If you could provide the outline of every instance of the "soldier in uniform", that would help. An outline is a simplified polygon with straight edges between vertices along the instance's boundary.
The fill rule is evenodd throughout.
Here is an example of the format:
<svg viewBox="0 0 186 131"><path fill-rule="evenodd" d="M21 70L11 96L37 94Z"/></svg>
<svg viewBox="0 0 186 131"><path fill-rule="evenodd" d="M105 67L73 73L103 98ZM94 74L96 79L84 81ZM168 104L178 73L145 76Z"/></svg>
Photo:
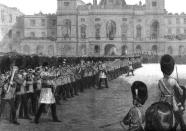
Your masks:
<svg viewBox="0 0 186 131"><path fill-rule="evenodd" d="M22 85L21 86L20 92L19 92L21 99L20 107L19 114L19 118L29 119L30 120L31 119L28 114L28 105L26 99L27 101L26 86L26 72L23 70L21 73L21 78L23 81Z"/></svg>
<svg viewBox="0 0 186 131"><path fill-rule="evenodd" d="M129 58L128 63L128 72L127 76L129 76L130 72L131 72L134 77L134 75L133 70L134 72L132 60Z"/></svg>
<svg viewBox="0 0 186 131"><path fill-rule="evenodd" d="M1 97L1 106L0 117L1 115L4 110L5 104L8 103L9 103L10 107L10 122L16 125L19 125L19 122L17 122L16 113L15 97L16 90L19 90L19 86L16 86L22 84L22 80L21 82L18 76L18 67L12 67L9 75L8 80L6 83L3 87L3 89Z"/></svg>
<svg viewBox="0 0 186 131"><path fill-rule="evenodd" d="M158 92L158 96L160 99L160 101L166 102L170 104L173 109L174 114L178 123L180 124L181 128L182 131L185 131L186 129L186 125L183 118L184 110L183 111L183 106L179 100L175 93L177 90L179 93L179 95L183 95L183 91L181 87L179 85L175 79L170 76L174 70L174 67L175 63L173 58L169 55L166 55L162 56L160 63L162 74L163 72L163 78L159 80L158 87L159 85Z"/></svg>
<svg viewBox="0 0 186 131"><path fill-rule="evenodd" d="M36 98L34 92L34 86L33 88L34 82L34 78L33 73L31 69L28 69L28 72L26 78L26 88L27 98L27 102L25 103L28 103L30 99L31 103L31 107L33 108L28 108L32 110L29 110L29 113L35 115L36 111Z"/></svg>
<svg viewBox="0 0 186 131"><path fill-rule="evenodd" d="M105 65L103 63L101 69L99 69L99 89L101 89L101 85L103 81L104 82L107 89L108 87L108 82L107 77L107 73L105 69Z"/></svg>
<svg viewBox="0 0 186 131"><path fill-rule="evenodd" d="M44 108L45 110L45 105L49 104L50 105L53 119L53 122L60 122L62 121L58 120L56 112L56 103L54 95L54 87L53 82L50 81L53 79L53 76L46 70L45 71L41 73L42 81L42 85L40 97L39 101L40 105L40 106L37 113L36 114L34 121L37 125L39 122L40 116L42 115Z"/></svg>

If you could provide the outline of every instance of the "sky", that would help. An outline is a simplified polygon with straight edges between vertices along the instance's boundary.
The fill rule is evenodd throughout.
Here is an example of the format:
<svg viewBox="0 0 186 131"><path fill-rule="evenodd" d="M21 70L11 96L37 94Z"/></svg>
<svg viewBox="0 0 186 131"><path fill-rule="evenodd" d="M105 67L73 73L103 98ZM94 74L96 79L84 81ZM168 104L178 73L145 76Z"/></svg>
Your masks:
<svg viewBox="0 0 186 131"><path fill-rule="evenodd" d="M19 9L19 10L25 14L29 15L33 14L38 13L41 11L44 13L55 13L57 8L57 0L0 0L0 4L4 4L10 7L15 7ZM180 13L185 12L186 14L186 0L165 0L165 8L166 8L168 12L176 13ZM139 0L126 0L127 4L135 4L139 3ZM92 2L94 0L82 0L86 3ZM143 4L145 1L145 0L141 0Z"/></svg>

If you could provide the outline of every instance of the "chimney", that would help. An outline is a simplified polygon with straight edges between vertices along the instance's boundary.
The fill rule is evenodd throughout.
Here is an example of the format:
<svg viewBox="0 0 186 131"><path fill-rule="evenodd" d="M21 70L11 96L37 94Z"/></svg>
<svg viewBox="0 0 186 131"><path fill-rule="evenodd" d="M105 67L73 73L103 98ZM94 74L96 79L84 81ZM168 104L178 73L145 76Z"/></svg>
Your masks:
<svg viewBox="0 0 186 131"><path fill-rule="evenodd" d="M93 5L96 6L97 4L97 0L93 0Z"/></svg>

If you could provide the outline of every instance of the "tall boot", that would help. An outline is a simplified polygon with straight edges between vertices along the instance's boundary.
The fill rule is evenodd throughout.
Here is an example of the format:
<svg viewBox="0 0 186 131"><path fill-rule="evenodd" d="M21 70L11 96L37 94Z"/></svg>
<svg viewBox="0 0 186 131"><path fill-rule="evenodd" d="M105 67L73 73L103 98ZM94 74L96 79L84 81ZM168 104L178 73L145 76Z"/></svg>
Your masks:
<svg viewBox="0 0 186 131"><path fill-rule="evenodd" d="M35 117L34 121L37 125L39 122L39 120L41 116L43 111L45 108L45 104L41 104L37 113Z"/></svg>
<svg viewBox="0 0 186 131"><path fill-rule="evenodd" d="M56 104L55 103L51 105L51 108L53 120L55 122L60 122L62 121L58 120L56 112Z"/></svg>

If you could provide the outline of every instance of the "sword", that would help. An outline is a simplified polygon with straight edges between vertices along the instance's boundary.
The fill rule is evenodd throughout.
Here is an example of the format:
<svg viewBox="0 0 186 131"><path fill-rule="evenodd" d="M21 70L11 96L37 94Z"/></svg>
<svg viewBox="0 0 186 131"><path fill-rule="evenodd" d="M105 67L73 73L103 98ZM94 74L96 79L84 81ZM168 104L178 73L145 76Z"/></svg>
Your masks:
<svg viewBox="0 0 186 131"><path fill-rule="evenodd" d="M177 81L179 85L179 79L178 74L177 67L176 65L176 69Z"/></svg>

